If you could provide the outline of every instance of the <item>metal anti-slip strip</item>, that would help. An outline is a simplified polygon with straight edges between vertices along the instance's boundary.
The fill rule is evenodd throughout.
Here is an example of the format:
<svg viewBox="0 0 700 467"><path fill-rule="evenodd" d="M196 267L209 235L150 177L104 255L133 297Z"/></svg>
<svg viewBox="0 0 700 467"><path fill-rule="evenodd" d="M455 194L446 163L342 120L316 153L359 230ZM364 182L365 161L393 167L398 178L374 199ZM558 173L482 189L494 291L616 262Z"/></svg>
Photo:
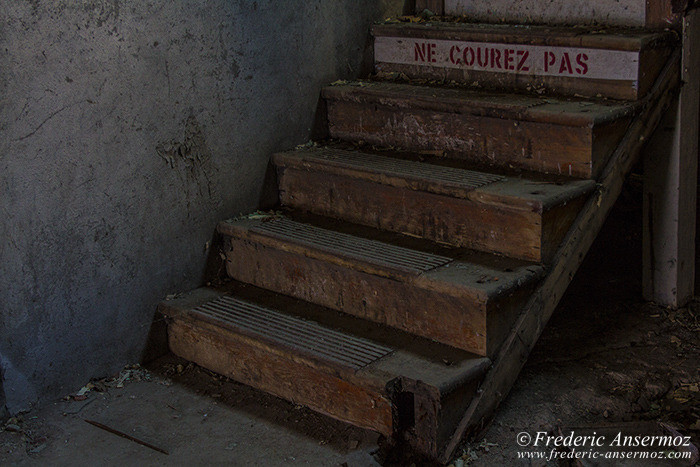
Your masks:
<svg viewBox="0 0 700 467"><path fill-rule="evenodd" d="M353 336L328 328L317 323L292 316L230 296L223 296L192 309L192 312L229 326L252 333L294 349L306 352L320 358L358 370L392 352L393 349L363 338Z"/></svg>
<svg viewBox="0 0 700 467"><path fill-rule="evenodd" d="M291 240L316 248L331 252L340 254L374 264L382 264L408 272L419 274L444 265L452 261L450 258L414 250L316 227L311 225L301 223L285 218L275 218L255 226L250 230L279 238Z"/></svg>
<svg viewBox="0 0 700 467"><path fill-rule="evenodd" d="M413 178L426 179L436 182L448 183L453 186L458 186L464 189L471 190L506 179L499 175L447 167L432 164L380 156L366 153L346 151L333 151L329 150L307 154L303 157L330 162L336 165L359 170L366 169L379 171L405 178Z"/></svg>
<svg viewBox="0 0 700 467"><path fill-rule="evenodd" d="M286 323L273 321L264 321L271 316L263 318L258 315L259 309L243 309L241 310L250 321L259 323L262 319L262 323L275 328L282 332L293 334L296 337L300 337L310 339L318 343L319 349L328 347L327 342L328 336L321 332L315 332L307 326L289 320ZM218 313L225 317L227 310L225 306L214 303L203 305L214 313ZM358 346L358 343L347 339L342 339L346 344ZM336 344L337 339L332 339L338 336L330 336L332 341ZM370 348L365 350L373 353L374 349ZM351 348L350 354L353 353ZM249 306L248 308L254 308Z"/></svg>

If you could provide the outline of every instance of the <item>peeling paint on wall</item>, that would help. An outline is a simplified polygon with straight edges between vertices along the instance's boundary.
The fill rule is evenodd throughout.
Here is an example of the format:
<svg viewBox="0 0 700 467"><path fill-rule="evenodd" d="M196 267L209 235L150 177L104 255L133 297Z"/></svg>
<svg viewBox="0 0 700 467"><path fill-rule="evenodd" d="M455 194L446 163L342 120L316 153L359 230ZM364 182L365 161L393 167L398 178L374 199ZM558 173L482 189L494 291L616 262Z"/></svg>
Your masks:
<svg viewBox="0 0 700 467"><path fill-rule="evenodd" d="M211 154L206 142L204 132L194 116L189 116L184 123L184 136L180 141L173 139L156 144L156 153L167 163L169 167L177 172L181 179L184 189L188 190L191 185L197 186L198 195L212 197L211 177L215 169L213 165Z"/></svg>

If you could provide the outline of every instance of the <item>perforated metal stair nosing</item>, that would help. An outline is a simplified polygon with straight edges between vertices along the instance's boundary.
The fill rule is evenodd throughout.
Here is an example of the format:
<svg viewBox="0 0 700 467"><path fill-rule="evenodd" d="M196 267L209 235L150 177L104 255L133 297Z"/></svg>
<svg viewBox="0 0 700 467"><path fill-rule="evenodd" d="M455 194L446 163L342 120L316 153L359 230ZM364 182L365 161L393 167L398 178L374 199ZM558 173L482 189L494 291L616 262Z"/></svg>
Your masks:
<svg viewBox="0 0 700 467"><path fill-rule="evenodd" d="M192 313L202 315L216 322L252 333L286 346L350 368L356 371L391 353L394 349L363 338L349 335L332 329L317 323L288 315L232 296L222 296L192 309Z"/></svg>
<svg viewBox="0 0 700 467"><path fill-rule="evenodd" d="M372 264L383 264L409 273L420 274L452 262L451 258L410 249L321 228L298 222L282 217L263 222L250 229L253 231L285 240L292 240L301 244L340 254Z"/></svg>

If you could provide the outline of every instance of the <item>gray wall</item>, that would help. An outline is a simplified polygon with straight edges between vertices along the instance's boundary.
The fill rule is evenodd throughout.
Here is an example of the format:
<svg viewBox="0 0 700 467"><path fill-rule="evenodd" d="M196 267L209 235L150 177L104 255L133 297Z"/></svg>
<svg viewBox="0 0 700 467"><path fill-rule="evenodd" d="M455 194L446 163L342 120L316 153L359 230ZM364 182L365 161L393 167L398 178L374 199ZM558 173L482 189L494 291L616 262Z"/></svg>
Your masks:
<svg viewBox="0 0 700 467"><path fill-rule="evenodd" d="M370 22L401 9L403 2L366 0L209 0L0 0L0 295L0 364L7 407L14 413L33 403L74 391L92 377L107 375L140 358L158 301L166 295L201 285L209 241L218 220L256 209L270 152L291 148L308 139L321 84L367 71Z"/></svg>

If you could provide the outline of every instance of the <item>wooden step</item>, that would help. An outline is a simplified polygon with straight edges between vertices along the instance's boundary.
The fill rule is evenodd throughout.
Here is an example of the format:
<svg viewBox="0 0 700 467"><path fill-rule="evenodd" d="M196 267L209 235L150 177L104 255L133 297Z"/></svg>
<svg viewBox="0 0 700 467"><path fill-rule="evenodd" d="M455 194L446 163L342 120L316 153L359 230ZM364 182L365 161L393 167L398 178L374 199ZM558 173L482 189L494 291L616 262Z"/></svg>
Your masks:
<svg viewBox="0 0 700 467"><path fill-rule="evenodd" d="M590 180L544 181L505 176L359 152L325 148L279 153L272 157L277 168L281 204L292 208L394 232L407 233L447 244L503 254L511 257L539 262L547 262L551 259L586 198L596 184Z"/></svg>
<svg viewBox="0 0 700 467"><path fill-rule="evenodd" d="M380 323L481 355L492 355L511 326L519 305L527 296L543 273L541 266L509 259L455 249L442 248L432 243L327 219L308 219L305 223L279 216L262 218L256 217L220 222L218 230L225 238L225 251L227 272L231 278ZM309 224L311 220L317 223L327 222L322 226Z"/></svg>
<svg viewBox="0 0 700 467"><path fill-rule="evenodd" d="M332 138L355 142L361 141L379 146L400 148L411 151L430 151L454 158L584 178L595 178L622 137L638 106L633 103L555 99L521 95L475 92L459 88L418 86L381 82L358 82L324 88L322 94L326 101L329 133Z"/></svg>
<svg viewBox="0 0 700 467"><path fill-rule="evenodd" d="M402 74L408 78L459 82L487 89L501 89L560 94L635 100L647 93L676 43L676 34L672 32L657 32L584 29L434 22L425 24L382 24L373 26L375 69L380 74Z"/></svg>
<svg viewBox="0 0 700 467"><path fill-rule="evenodd" d="M459 413L464 411L490 361L486 358L403 333L399 331L236 282L217 290L206 288L196 290L174 300L162 302L158 310L167 317L169 347L175 354L225 376L354 425L376 431L398 442L407 442L419 451L434 458L456 425Z"/></svg>
<svg viewBox="0 0 700 467"><path fill-rule="evenodd" d="M591 0L584 1L572 0L547 0L545 4L540 0L492 0L488 2L469 0L416 0L416 11L421 12L426 8L437 14L466 16L469 20L495 23L500 22L523 24L554 24L575 26L586 25L602 25L636 27L660 29L674 26L679 20L689 2L685 0Z"/></svg>

